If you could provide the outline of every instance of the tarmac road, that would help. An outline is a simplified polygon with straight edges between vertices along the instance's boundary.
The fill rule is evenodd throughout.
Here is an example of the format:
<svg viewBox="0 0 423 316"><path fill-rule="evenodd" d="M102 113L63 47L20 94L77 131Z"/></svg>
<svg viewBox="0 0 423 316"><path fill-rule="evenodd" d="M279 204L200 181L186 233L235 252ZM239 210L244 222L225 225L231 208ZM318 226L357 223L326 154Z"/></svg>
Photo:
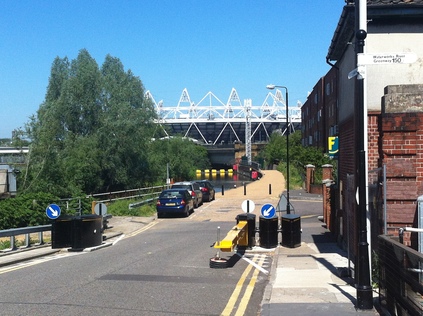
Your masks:
<svg viewBox="0 0 423 316"><path fill-rule="evenodd" d="M301 246L296 248L287 248L280 245L273 249L265 249L272 253L273 261L268 277L269 281L261 303L261 315L269 316L278 315L379 315L383 313L375 309L362 311L355 310L356 294L353 280L349 277L340 277L339 270L349 265L347 254L341 249L337 245L318 217L322 212L322 200L321 196L310 195L300 190L291 192L291 200L295 213L301 216ZM276 206L284 189L285 181L281 173L273 170L266 170L262 179L248 184L245 189L240 187L225 191L224 195L218 194L215 201L206 203L195 211L187 220L193 222L215 222L216 226L223 222L235 225L237 215L242 214L241 203L247 199L254 202L255 208L252 213L259 218L261 206L269 203ZM149 218L129 217L113 217L110 221L111 228L106 230L107 244L111 245L114 241L124 236L131 236L148 229L158 221L153 217ZM4 265L8 257L19 257L18 253L11 256L0 256L0 266ZM36 251L28 251L27 253L36 253Z"/></svg>

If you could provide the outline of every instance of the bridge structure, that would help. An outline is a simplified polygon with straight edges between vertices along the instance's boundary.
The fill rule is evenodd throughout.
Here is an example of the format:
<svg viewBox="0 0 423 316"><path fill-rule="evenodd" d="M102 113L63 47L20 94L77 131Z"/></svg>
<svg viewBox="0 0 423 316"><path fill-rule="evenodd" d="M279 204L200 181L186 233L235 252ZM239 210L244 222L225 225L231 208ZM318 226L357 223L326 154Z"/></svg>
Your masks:
<svg viewBox="0 0 423 316"><path fill-rule="evenodd" d="M277 88L274 92L268 92L261 105L253 105L251 99L246 99L242 102L235 88L232 89L226 103L221 101L215 94L209 92L198 102L192 102L187 89L185 87L176 106L164 106L163 101L156 102L150 91L146 91L146 97L154 102L158 118L155 122L162 127L165 134L169 137L177 135L193 139L205 145L217 145L242 143L247 144L266 143L273 132L277 131L283 134L292 132L299 128L301 121L301 103L294 106L288 105L288 125L286 118L286 104L282 93Z"/></svg>

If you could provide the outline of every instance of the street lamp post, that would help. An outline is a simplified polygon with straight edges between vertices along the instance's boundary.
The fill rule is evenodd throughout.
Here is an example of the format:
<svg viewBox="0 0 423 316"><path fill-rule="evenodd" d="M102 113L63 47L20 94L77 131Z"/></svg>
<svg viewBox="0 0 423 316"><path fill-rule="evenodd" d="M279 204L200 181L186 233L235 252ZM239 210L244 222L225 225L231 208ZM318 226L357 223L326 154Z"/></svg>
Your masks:
<svg viewBox="0 0 423 316"><path fill-rule="evenodd" d="M355 277L357 293L357 303L356 305L358 309L373 309L373 294L371 283L369 244L367 237L367 162L367 135L365 121L367 121L367 107L365 99L365 85L364 81L365 77L362 72L356 79L356 98L355 102L356 112L356 131L357 138L356 142L357 158L357 189L358 193L357 210L357 222L358 234L357 238L358 243L356 261ZM355 2L355 25L356 33L355 50L357 54L357 68L359 68L358 55L365 53L365 40L367 36L367 1L359 0Z"/></svg>
<svg viewBox="0 0 423 316"><path fill-rule="evenodd" d="M289 121L288 100L288 88L284 86L280 86L271 84L266 86L267 89L272 90L276 88L281 88L285 90L286 94L285 98L286 116L286 164L287 176L286 180L287 190L287 203L286 210L287 214L290 214L290 210L289 189L289 176L290 178L289 171Z"/></svg>

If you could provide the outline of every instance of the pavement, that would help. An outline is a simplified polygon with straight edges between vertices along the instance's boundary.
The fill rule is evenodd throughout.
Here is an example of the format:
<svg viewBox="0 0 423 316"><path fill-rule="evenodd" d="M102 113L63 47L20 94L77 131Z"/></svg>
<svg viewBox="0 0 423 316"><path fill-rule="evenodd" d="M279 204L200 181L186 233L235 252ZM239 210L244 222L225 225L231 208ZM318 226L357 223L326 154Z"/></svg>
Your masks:
<svg viewBox="0 0 423 316"><path fill-rule="evenodd" d="M373 291L374 308L370 310L356 310L356 290L351 272L354 264L348 261L348 253L339 247L333 236L322 221L322 216L307 215L316 214L320 209L322 213L322 196L309 194L300 190L290 191L290 200L295 209L295 214L301 215L301 246L294 248L285 247L279 244L275 250L274 261L271 269L269 282L263 298L261 315L265 316L282 315L312 315L316 316L331 315L384 315L378 305L378 293Z"/></svg>
<svg viewBox="0 0 423 316"><path fill-rule="evenodd" d="M265 316L288 315L311 315L315 316L326 315L385 315L378 305L378 293L373 293L375 309L367 310L359 310L355 309L356 301L356 290L354 286L354 281L349 274L350 269L347 253L338 246L332 235L325 227L318 214L323 213L322 196L315 194L309 194L302 190L290 190L290 201L294 208L292 212L301 217L301 242L300 246L293 248L283 246L279 241L276 247L268 250L273 257L273 263L268 277L269 281L266 287L262 302L261 315ZM215 201L205 204L199 208L190 216L190 220L233 221L241 209L240 204L247 199L254 201L256 207L269 203L276 205L285 189L283 175L276 170L266 170L262 178L245 186L225 191L223 195L218 195ZM146 218L136 217L112 217L109 221L109 228L104 231L104 242L101 246L84 249L84 251L93 251L106 247L112 246L115 240L123 235L128 236L147 228L150 223L154 222L155 217ZM51 244L0 253L0 274L2 268L24 261L66 251L66 249L51 249ZM261 250L259 245L252 248L251 252Z"/></svg>

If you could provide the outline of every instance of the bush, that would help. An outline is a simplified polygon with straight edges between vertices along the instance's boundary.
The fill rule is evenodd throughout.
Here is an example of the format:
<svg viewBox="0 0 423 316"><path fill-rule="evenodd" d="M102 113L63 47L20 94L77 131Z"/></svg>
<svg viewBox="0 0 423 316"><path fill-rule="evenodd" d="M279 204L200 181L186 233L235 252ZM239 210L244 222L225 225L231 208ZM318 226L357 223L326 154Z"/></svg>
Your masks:
<svg viewBox="0 0 423 316"><path fill-rule="evenodd" d="M131 199L132 200L119 200L111 203L108 207L108 213L114 216L134 216L147 217L152 216L156 213L156 209L154 204L146 204L139 207L134 208L130 209L129 204L140 202L139 200L135 200Z"/></svg>
<svg viewBox="0 0 423 316"><path fill-rule="evenodd" d="M290 189L301 189L304 181L304 177L303 172L299 167L298 169L298 165L292 164L290 164L289 169L290 178L289 181L289 185ZM277 170L281 172L284 176L286 180L287 178L286 167L286 163L283 162L278 165Z"/></svg>
<svg viewBox="0 0 423 316"><path fill-rule="evenodd" d="M45 225L51 222L47 216L45 211L48 205L59 200L58 197L51 194L39 193L30 193L28 194L23 194L19 195L15 198L11 198L0 201L0 230L32 226Z"/></svg>

